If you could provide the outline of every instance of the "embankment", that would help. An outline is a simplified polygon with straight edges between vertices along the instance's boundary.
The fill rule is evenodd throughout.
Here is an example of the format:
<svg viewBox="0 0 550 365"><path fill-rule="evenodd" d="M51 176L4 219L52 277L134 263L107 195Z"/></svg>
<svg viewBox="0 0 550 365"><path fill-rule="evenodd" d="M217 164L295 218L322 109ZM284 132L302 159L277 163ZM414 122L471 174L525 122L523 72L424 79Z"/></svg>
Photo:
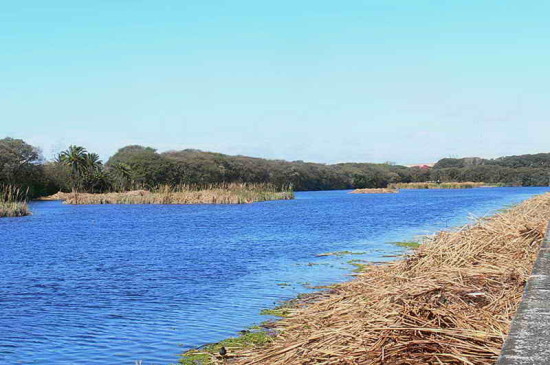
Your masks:
<svg viewBox="0 0 550 365"><path fill-rule="evenodd" d="M494 364L498 357L523 293L526 281L531 271L550 218L550 194L544 194L530 199L510 209L456 230L441 232L427 240L403 260L381 266L371 265L365 267L355 280L335 286L312 303L299 303L287 312L288 317L275 323L276 333L269 341L262 341L258 346L234 348L228 347L226 356L211 355L207 358L214 363L287 365L298 364Z"/></svg>

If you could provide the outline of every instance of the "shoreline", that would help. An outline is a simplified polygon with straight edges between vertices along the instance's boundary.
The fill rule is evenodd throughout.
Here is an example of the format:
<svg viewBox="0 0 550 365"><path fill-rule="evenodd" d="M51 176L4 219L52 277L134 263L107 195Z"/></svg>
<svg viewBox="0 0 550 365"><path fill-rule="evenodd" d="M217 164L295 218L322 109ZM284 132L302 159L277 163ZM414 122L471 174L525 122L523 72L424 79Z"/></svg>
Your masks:
<svg viewBox="0 0 550 365"><path fill-rule="evenodd" d="M273 310L271 314L283 307L281 320L264 322L263 327L242 331L242 336L186 352L180 363L189 364L198 360L205 365L223 363L246 364L301 364L305 361L315 362L378 363L407 360L413 363L461 363L470 362L487 364L495 362L521 296L526 278L529 274L550 214L550 194L546 193L525 200L504 211L449 231L442 231L426 242L427 246L414 249L404 258L382 265L367 263L358 265L355 271L359 274L347 282L331 285L330 289L308 294L304 300L299 297L286 302ZM523 254L520 268L515 272L511 287L491 288L506 294L508 308L501 314L488 315L483 306L480 310L480 318L490 322L494 328L487 332L475 317L459 326L452 326L454 313L465 314L459 304L465 300L472 306L488 300L487 293L479 294L475 290L468 293L457 291L456 283L441 283L442 278L453 279L453 271L477 271L492 278L500 262L493 262L488 273L472 264L480 253L474 248L462 253L469 257L470 262L460 254L452 258L444 252L451 248L454 254L461 253L460 239L471 240L486 233L487 228L506 223L503 233L517 235L511 241L522 239L526 247L508 254ZM427 280L423 285L439 287L437 295L454 299L449 305L439 303L431 314L451 321L444 326L435 326L429 321L415 327L407 321L423 319L421 308L438 300L431 291L416 293L429 296L418 303L410 298L403 298L403 293L417 288L419 277ZM415 316L395 316L395 309L402 310L399 299L414 311ZM467 352L462 347L485 341L485 346L474 345ZM376 319L377 325L366 320L367 311ZM446 274L429 275L434 266ZM227 346L227 353L224 357L218 354L220 348ZM335 335L339 332L355 334L349 338ZM506 253L491 252L495 257L506 258ZM411 278L399 277L396 272L412 274ZM452 261L442 266L440 260L446 258ZM342 301L347 302L346 310L342 312ZM256 342L249 334L255 334L260 340ZM369 350L358 351L367 345L371 345ZM519 264L517 260L511 260L507 263ZM385 307L372 311L383 303ZM352 337L363 338L359 343ZM481 280L485 285L491 280ZM533 212L533 206L541 211ZM447 307L453 304L452 312ZM355 316L347 317L353 311ZM361 323L362 329L355 328ZM439 311L446 312L443 317Z"/></svg>

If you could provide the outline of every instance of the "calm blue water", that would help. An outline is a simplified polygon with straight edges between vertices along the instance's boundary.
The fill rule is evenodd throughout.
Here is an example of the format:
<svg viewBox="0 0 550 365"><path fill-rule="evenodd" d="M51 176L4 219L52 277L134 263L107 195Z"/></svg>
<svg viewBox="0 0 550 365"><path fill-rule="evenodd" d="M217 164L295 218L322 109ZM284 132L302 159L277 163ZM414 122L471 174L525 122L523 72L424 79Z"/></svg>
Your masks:
<svg viewBox="0 0 550 365"><path fill-rule="evenodd" d="M223 339L248 326L266 319L258 311L308 290L304 285L318 285L347 280L350 267L346 262L351 259L388 260L403 250L387 242L410 239L414 236L467 222L468 214L483 215L550 189L544 188L486 188L488 189L403 191L399 194L355 195L342 191L297 193L296 200L227 206L69 206L54 202L32 203L34 214L28 218L0 218L0 364L133 364L135 360L144 360L144 365L175 363L179 352L194 346ZM366 251L363 256L331 257L316 257L321 253L341 250Z"/></svg>

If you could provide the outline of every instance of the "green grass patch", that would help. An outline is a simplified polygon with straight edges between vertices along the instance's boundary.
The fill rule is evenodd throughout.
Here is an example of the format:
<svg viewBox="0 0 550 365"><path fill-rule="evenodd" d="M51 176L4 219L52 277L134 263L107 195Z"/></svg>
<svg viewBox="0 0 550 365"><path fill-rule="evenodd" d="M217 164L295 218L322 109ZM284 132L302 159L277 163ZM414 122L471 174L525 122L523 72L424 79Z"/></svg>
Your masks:
<svg viewBox="0 0 550 365"><path fill-rule="evenodd" d="M214 364L213 354L205 353L198 350L191 350L181 355L179 362L180 364L187 365L210 365Z"/></svg>
<svg viewBox="0 0 550 365"><path fill-rule="evenodd" d="M268 309L264 309L259 313L262 315L268 315L280 317L284 318L289 316L291 314L291 310L289 308L285 307L276 307L278 308Z"/></svg>
<svg viewBox="0 0 550 365"><path fill-rule="evenodd" d="M219 352L222 347L226 348L228 354L231 354L233 351L258 346L264 345L272 341L272 336L265 331L257 331L255 332L247 332L237 337L232 337L214 344L207 345L202 348L188 351L181 356L179 363L185 365L213 365L216 358L221 358Z"/></svg>

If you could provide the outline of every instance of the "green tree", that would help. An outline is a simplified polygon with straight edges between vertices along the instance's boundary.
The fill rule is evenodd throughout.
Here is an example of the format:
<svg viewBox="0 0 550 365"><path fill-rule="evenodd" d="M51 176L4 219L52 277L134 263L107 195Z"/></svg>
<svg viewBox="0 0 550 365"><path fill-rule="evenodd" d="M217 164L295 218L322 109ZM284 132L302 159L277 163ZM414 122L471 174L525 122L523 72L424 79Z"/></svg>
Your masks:
<svg viewBox="0 0 550 365"><path fill-rule="evenodd" d="M33 169L41 160L40 151L36 148L19 139L14 139L8 137L0 140L0 180L1 180L9 184L17 184L21 182L20 180L27 178Z"/></svg>
<svg viewBox="0 0 550 365"><path fill-rule="evenodd" d="M83 177L86 171L89 166L89 160L87 152L85 148L80 146L71 145L67 150L61 152L58 157L58 161L66 166L70 169L71 175L71 185L73 193L77 193L82 184Z"/></svg>
<svg viewBox="0 0 550 365"><path fill-rule="evenodd" d="M101 170L102 168L102 163L100 159L98 154L94 153L89 153L85 154L85 161L87 169L91 172L96 172Z"/></svg>
<svg viewBox="0 0 550 365"><path fill-rule="evenodd" d="M118 162L110 165L109 172L113 179L115 187L118 191L123 191L131 189L133 184L133 175L131 167L127 163Z"/></svg>
<svg viewBox="0 0 550 365"><path fill-rule="evenodd" d="M111 157L107 163L109 168L117 163L124 163L130 167L136 184L144 188L150 188L164 184L176 184L180 182L174 176L175 167L171 160L157 153L155 149L149 147L137 146L126 146L120 149Z"/></svg>
<svg viewBox="0 0 550 365"><path fill-rule="evenodd" d="M46 179L42 166L43 160L39 149L19 139L8 138L0 139L0 184L5 184L16 185L22 188L22 190L29 191L29 196L34 197L46 193L45 184L44 180Z"/></svg>

